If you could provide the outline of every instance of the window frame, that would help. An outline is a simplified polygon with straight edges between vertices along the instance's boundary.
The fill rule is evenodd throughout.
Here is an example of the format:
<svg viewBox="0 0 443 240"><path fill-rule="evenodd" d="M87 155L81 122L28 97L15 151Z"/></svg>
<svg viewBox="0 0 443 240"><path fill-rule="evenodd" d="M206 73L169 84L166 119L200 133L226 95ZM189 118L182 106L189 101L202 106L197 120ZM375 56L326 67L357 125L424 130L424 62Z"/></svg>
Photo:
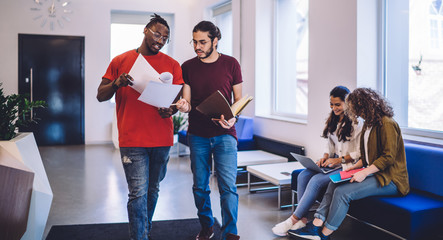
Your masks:
<svg viewBox="0 0 443 240"><path fill-rule="evenodd" d="M285 113L277 110L278 106L277 105L278 99L277 101L278 82L279 78L277 69L278 61L278 52L277 48L279 34L278 33L278 5L278 0L274 0L272 6L272 34L271 42L273 47L271 53L272 60L271 69L271 74L272 78L271 83L271 92L270 96L271 104L270 115L276 118L284 119L292 121L301 122L305 123L307 120L309 112L308 105L309 98L307 94L306 110L307 109L306 114L290 113ZM309 62L309 52L308 54L308 64ZM308 20L309 18L309 9L308 11ZM309 64L308 66L308 75L309 73ZM308 37L308 45L309 43L309 35ZM307 30L309 32L309 26ZM308 82L309 80L309 74L308 76ZM308 22L309 25L309 19Z"/></svg>
<svg viewBox="0 0 443 240"><path fill-rule="evenodd" d="M154 15L154 12L127 11L121 10L111 10L111 23L110 28L112 24L134 24L147 26L146 25L151 18L151 15ZM175 15L172 13L159 13L161 17L165 19L169 25L170 31L169 43L167 44L168 50L168 55L174 58L174 36L175 32L174 29ZM141 33L143 30L141 28Z"/></svg>
<svg viewBox="0 0 443 240"><path fill-rule="evenodd" d="M230 56L233 56L234 52L234 36L233 38L234 32L233 30L234 26L234 19L232 5L232 1L226 1L210 8L210 14L212 19L216 26L220 27L218 22L217 21L217 17L225 14L229 12L231 15L231 31L230 35L227 36L231 36L229 40L231 44L230 48L231 52L221 52ZM227 39L224 29L220 29L220 30L222 34L222 39L221 41L225 42L227 41L222 41Z"/></svg>
<svg viewBox="0 0 443 240"><path fill-rule="evenodd" d="M443 131L414 128L408 126L408 122L409 94L408 90L409 86L409 76L407 71L401 72L397 75L387 70L388 66L392 66L394 61L398 62L405 61L407 69L409 66L409 26L406 33L402 32L402 34L406 34L407 44L406 43L407 49L405 59L396 55L394 48L399 48L399 46L404 39L397 41L389 39L389 34L394 35L396 34L388 33L390 28L394 28L398 25L393 24L389 24L389 22L394 21L389 14L389 8L388 4L396 4L396 2L403 0L379 0L382 14L381 15L379 40L380 42L380 67L381 76L378 84L380 92L387 98L394 108L395 115L394 117L399 124L405 140L411 140L441 145L443 144ZM406 89L407 94L400 96L404 90L404 85L407 85ZM401 81L405 76L408 81L407 84ZM406 21L409 22L409 11L404 11L408 13ZM396 91L390 90L396 86ZM394 46L393 48L389 48L390 44ZM408 9L409 10L409 1L407 1ZM400 18L400 22L406 20ZM395 47L394 42L396 42L397 47ZM391 57L390 55L394 55L396 57ZM401 103L396 105L399 101ZM401 104L402 103L406 102L406 104ZM397 38L402 36L396 36Z"/></svg>

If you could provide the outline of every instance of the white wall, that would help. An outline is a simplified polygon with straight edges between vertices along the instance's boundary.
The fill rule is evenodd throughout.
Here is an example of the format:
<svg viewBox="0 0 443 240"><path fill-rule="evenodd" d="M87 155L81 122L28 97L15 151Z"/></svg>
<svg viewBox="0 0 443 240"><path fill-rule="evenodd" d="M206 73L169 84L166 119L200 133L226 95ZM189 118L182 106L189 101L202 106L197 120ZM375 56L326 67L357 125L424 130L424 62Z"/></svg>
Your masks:
<svg viewBox="0 0 443 240"><path fill-rule="evenodd" d="M336 0L332 1L316 0L310 0L309 21L310 44L309 49L309 81L308 106L309 110L307 123L297 123L260 117L254 117L254 133L263 136L274 139L301 145L306 147L307 155L317 158L323 154L325 140L320 136L324 127L324 123L330 111L329 104L329 93L332 88L338 85L344 85L352 90L356 87L357 77L357 31L356 27L357 21L357 2L353 0ZM267 4L269 0L243 0L242 5L242 52L242 69L245 82L243 91L254 95L257 82L252 80L261 77L254 74L258 71L255 64L261 58L268 58L269 51L258 46L255 53L257 43L263 42L256 30L261 28L260 22L264 14L256 13L255 9L263 9L263 4ZM254 116L254 108L248 106L245 115ZM256 100L255 104L260 101Z"/></svg>
<svg viewBox="0 0 443 240"><path fill-rule="evenodd" d="M180 63L194 56L192 49L189 45L192 28L203 16L202 11L195 11L197 0L164 0L160 1L150 0L71 0L71 9L75 12L70 16L71 22L66 22L63 29L56 27L52 32L47 25L42 29L39 22L32 19L39 14L30 10L35 4L30 0L16 0L12 1L2 1L0 11L0 44L1 48L0 63L1 74L0 79L6 94L17 93L18 89L18 33L33 34L62 35L85 36L85 144L111 142L111 124L114 106L108 102L100 103L96 100L96 90L109 63L110 45L110 10L117 10L140 11L175 14L174 45L173 57ZM178 39L186 39L179 42Z"/></svg>

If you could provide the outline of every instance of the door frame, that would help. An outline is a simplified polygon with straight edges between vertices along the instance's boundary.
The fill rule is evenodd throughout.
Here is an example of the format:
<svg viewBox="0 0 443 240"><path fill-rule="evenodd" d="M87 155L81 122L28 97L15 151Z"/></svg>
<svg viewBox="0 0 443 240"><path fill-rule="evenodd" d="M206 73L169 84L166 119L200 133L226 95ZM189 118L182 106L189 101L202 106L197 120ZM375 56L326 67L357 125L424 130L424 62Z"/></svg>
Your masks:
<svg viewBox="0 0 443 240"><path fill-rule="evenodd" d="M81 78L80 81L81 87L80 100L81 98L80 107L80 115L81 121L80 125L81 135L81 144L85 144L85 36L79 36L57 35L30 34L23 34L19 33L18 36L18 77L17 81L19 93L21 88L20 85L25 83L23 81L27 76L22 71L23 64L22 53L22 48L24 39L31 39L35 38L44 39L61 39L80 40L80 73Z"/></svg>

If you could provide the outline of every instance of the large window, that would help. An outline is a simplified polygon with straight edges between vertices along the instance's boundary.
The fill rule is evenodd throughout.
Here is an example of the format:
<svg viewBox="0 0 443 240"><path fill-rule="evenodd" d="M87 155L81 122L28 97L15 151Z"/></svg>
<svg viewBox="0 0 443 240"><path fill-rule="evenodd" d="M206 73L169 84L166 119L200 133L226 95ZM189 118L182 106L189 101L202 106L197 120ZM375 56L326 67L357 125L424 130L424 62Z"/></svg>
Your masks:
<svg viewBox="0 0 443 240"><path fill-rule="evenodd" d="M387 97L393 104L397 120L407 133L442 138L443 134L443 29L443 7L442 0L411 0L407 1L401 0L385 0L385 57L385 93Z"/></svg>
<svg viewBox="0 0 443 240"><path fill-rule="evenodd" d="M308 61L309 53L308 42L309 38L308 29L308 12L309 0L275 0L274 25L274 45L273 83L272 96L272 114L285 117L293 117L302 119L306 119L308 111Z"/></svg>
<svg viewBox="0 0 443 240"><path fill-rule="evenodd" d="M150 20L153 13L147 12L137 12L115 11L111 11L111 59L118 55L123 53L129 50L138 48L141 44L144 37L143 30L146 25ZM159 14L167 21L170 28L171 35L173 34L173 19L174 19L172 14ZM165 44L161 51L166 54L170 55L172 54L171 41L173 41L173 37L171 36L169 44Z"/></svg>
<svg viewBox="0 0 443 240"><path fill-rule="evenodd" d="M220 30L222 35L221 41L220 39L218 46L218 51L224 54L232 56L233 52L233 26L232 5L230 1L212 8L212 13L213 21Z"/></svg>

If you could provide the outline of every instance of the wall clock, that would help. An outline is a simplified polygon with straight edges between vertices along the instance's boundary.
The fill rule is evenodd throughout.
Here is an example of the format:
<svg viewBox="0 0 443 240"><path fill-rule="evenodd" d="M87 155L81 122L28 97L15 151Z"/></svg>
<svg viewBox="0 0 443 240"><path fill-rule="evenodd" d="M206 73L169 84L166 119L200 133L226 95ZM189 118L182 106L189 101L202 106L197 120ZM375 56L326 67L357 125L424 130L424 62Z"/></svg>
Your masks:
<svg viewBox="0 0 443 240"><path fill-rule="evenodd" d="M49 26L49 28L52 32L56 27L63 28L65 23L71 21L70 16L73 12L70 8L71 1L67 0L33 0L34 5L30 10L38 14L32 19L39 23L42 28Z"/></svg>

